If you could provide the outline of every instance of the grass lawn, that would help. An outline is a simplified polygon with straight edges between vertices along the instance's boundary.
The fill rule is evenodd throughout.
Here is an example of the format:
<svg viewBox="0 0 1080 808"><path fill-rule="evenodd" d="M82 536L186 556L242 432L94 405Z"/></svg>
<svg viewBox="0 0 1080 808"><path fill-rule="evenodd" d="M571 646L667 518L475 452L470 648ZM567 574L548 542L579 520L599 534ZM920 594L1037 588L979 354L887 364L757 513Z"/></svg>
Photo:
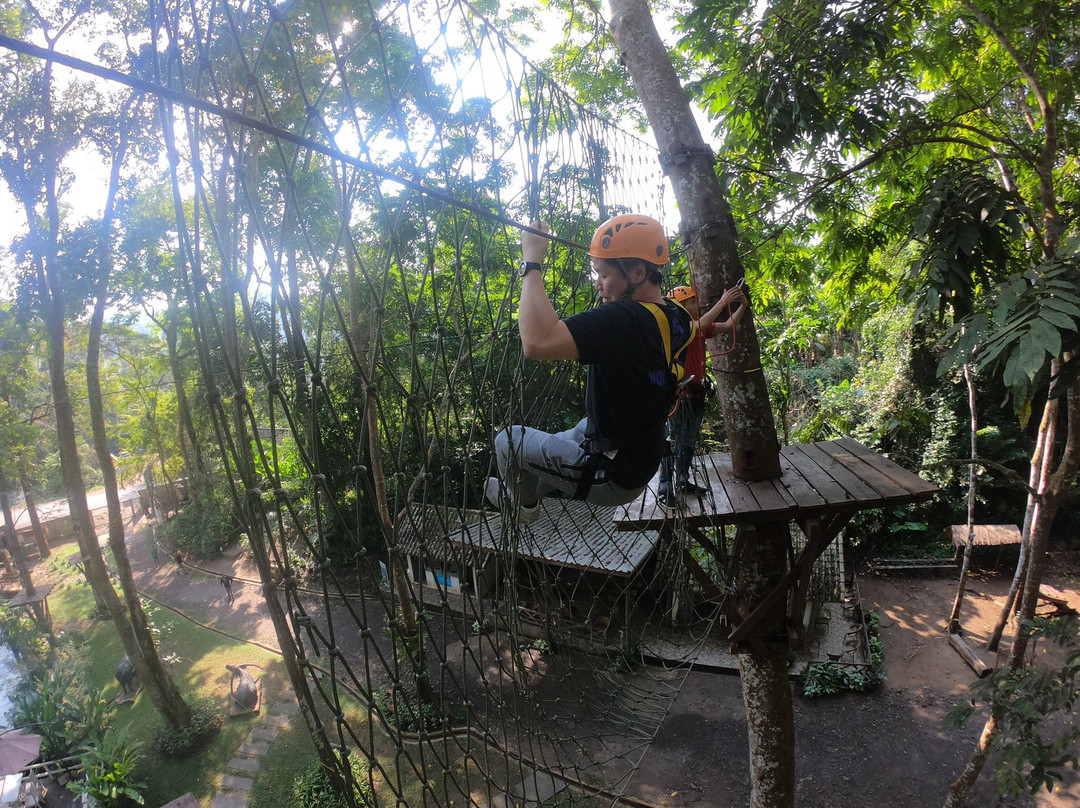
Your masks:
<svg viewBox="0 0 1080 808"><path fill-rule="evenodd" d="M288 686L282 659L255 646L233 640L195 624L152 602L144 602L150 621L159 632L158 645L175 683L183 694L209 695L218 700L225 715L231 678L224 664L252 663L261 667L268 701ZM189 791L205 805L218 789L227 763L259 717L226 718L221 731L210 746L193 757L180 760L164 758L151 751L152 727L158 715L145 691L141 691L133 704L118 705L115 726L129 728L129 737L144 744L139 777L149 785L144 793L147 806L161 805ZM112 622L90 619L94 604L92 593L80 574L71 569L48 598L55 632L78 631L86 635L91 651L87 685L102 689L106 699L119 695L119 686L115 679L115 667L125 652ZM59 547L56 555L65 559L70 553L70 548ZM254 676L261 671L248 668Z"/></svg>
<svg viewBox="0 0 1080 808"><path fill-rule="evenodd" d="M147 615L158 633L157 644L181 693L213 696L226 712L230 678L224 664L252 663L263 668L266 709L289 684L281 657L199 626L154 602L144 601ZM133 704L119 705L115 725L128 728L129 738L143 744L138 777L148 784L144 792L146 806L159 806L189 791L206 807L218 789L227 764L259 718L255 715L226 719L221 731L210 746L193 757L180 760L164 758L151 750L152 728L159 716L145 691L141 691ZM358 701L347 701L344 716L366 749L374 745L373 754L382 764L376 767L375 784L378 805L468 805L460 795L445 795L439 783L444 760L463 782L466 764L473 790L485 779L465 758L455 742L426 744L423 752L408 743L400 748L379 728L369 728L367 708ZM120 689L114 671L125 650L111 621L93 619L94 598L82 575L68 565L67 558L78 551L73 543L55 548L49 566L60 579L48 599L56 633L80 631L91 649L87 683L90 688L101 688L106 699L118 696ZM292 783L317 761L314 744L299 713L270 747L257 772L248 804L260 808L296 808ZM427 789L408 760L425 761L424 768L431 773ZM334 740L334 719L328 707L321 717Z"/></svg>
<svg viewBox="0 0 1080 808"><path fill-rule="evenodd" d="M345 702L344 717L366 748L373 739L375 755L382 765L377 767L374 778L375 804L382 806L419 806L423 805L464 806L470 803L461 797L447 796L436 782L441 775L442 764L436 761L447 759L460 778L465 764L464 756L452 740L444 744L437 741L420 751L415 744L405 744L399 750L387 735L377 728L369 734L367 710L359 703L351 699ZM248 804L260 808L296 808L297 802L292 795L293 781L317 763L318 758L303 721L296 720L272 744L258 771ZM426 789L406 757L414 761L424 760L433 772L430 789ZM330 710L320 711L333 741L334 726ZM398 779L394 761L401 761L401 782L390 788L387 778Z"/></svg>

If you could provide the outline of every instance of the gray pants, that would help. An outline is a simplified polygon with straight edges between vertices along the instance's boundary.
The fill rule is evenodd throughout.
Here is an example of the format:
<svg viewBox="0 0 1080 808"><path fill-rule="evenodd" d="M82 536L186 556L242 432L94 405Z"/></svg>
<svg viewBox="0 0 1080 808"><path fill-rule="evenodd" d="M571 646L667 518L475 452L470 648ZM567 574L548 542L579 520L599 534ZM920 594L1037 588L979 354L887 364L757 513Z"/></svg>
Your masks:
<svg viewBox="0 0 1080 808"><path fill-rule="evenodd" d="M495 438L496 459L500 478L515 500L524 505L531 505L543 497L556 492L570 498L576 492L589 457L581 447L585 437L586 419L582 419L574 428L553 434L532 428L516 425L499 432ZM646 488L625 489L608 480L601 464L586 499L589 503L602 506L618 506L632 501Z"/></svg>

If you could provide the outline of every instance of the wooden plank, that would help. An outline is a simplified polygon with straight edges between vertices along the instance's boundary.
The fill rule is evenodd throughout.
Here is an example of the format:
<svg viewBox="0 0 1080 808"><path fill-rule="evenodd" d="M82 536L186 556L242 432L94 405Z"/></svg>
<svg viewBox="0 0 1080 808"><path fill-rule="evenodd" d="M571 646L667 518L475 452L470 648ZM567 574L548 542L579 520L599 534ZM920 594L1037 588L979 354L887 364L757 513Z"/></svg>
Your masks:
<svg viewBox="0 0 1080 808"><path fill-rule="evenodd" d="M794 511L799 503L787 492L784 483L781 479L748 482L747 487L758 503L760 510L769 512Z"/></svg>
<svg viewBox="0 0 1080 808"><path fill-rule="evenodd" d="M712 515L732 514L736 512L721 480L724 474L731 475L730 456L725 454L709 454L703 458L706 472L706 480L710 490L713 503ZM729 462L725 465L721 459L727 457Z"/></svg>
<svg viewBox="0 0 1080 808"><path fill-rule="evenodd" d="M825 503L825 499L805 477L792 461L791 450L796 447L785 447L781 450L780 461L782 472L782 479L789 495L793 498L800 509L813 509L823 507Z"/></svg>
<svg viewBox="0 0 1080 808"><path fill-rule="evenodd" d="M903 482L910 473L875 452L871 456L855 454L840 445L840 441L831 441L818 444L820 448L874 489L885 499L891 501L910 501L914 493ZM856 442L852 441L853 445L860 446Z"/></svg>
<svg viewBox="0 0 1080 808"><path fill-rule="evenodd" d="M720 524L735 521L727 517L735 515L749 519L756 519L760 509L758 502L749 489L747 483L735 477L732 468L730 454L709 454L709 463L711 470L709 480L715 506L711 513L713 523Z"/></svg>
<svg viewBox="0 0 1080 808"><path fill-rule="evenodd" d="M886 501L870 486L858 477L852 470L830 455L819 444L801 445L800 450L808 459L816 464L830 477L845 490L844 498L834 504L846 504L853 500L859 502L868 503L863 507L868 508L878 507Z"/></svg>
<svg viewBox="0 0 1080 808"><path fill-rule="evenodd" d="M895 483L905 488L913 494L924 496L939 492L939 487L923 479L916 474L858 442L850 438L842 438L835 441L836 444L849 451L863 461L889 475Z"/></svg>
<svg viewBox="0 0 1080 808"><path fill-rule="evenodd" d="M705 476L703 482L711 492L701 497L690 495L679 515L687 524L702 527L786 519L799 520L812 516L823 517L838 510L878 508L926 499L939 489L852 439L843 438L836 441L784 447L780 452L781 478L747 483L734 477L730 454L714 453L702 457ZM656 481L633 503L617 511L613 518L620 530L660 529L673 515L656 504Z"/></svg>
<svg viewBox="0 0 1080 808"><path fill-rule="evenodd" d="M835 441L825 441L815 444L819 449L845 468L872 489L884 500L905 499L910 495L910 491L897 483L888 475L875 466L864 462L851 452L843 448Z"/></svg>
<svg viewBox="0 0 1080 808"><path fill-rule="evenodd" d="M787 456L793 468L814 490L823 501L823 507L835 506L840 503L852 503L857 500L845 487L838 482L816 462L806 451L809 447L802 445L784 447L790 451Z"/></svg>

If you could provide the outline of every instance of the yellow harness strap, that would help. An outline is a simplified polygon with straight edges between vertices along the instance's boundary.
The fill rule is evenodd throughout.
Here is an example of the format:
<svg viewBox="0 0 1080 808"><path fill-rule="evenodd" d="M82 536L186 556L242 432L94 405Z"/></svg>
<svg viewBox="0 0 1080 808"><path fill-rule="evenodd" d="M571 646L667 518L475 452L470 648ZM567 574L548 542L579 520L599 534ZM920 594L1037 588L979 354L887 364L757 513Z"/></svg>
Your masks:
<svg viewBox="0 0 1080 808"><path fill-rule="evenodd" d="M697 335L698 329L697 320L691 318L691 337L673 352L671 342L671 323L663 308L655 303L642 302L641 304L651 312L656 320L670 370L676 377L676 383L682 381L685 371L685 366L681 360L689 345ZM679 302L668 299L672 304L685 311L684 307Z"/></svg>

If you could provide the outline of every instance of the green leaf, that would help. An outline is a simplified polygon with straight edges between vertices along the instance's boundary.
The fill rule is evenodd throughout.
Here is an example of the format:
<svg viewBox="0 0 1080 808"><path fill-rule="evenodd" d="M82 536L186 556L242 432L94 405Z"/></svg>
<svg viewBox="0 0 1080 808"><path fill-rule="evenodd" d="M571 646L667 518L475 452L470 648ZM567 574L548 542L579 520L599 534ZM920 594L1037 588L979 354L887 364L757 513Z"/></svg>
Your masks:
<svg viewBox="0 0 1080 808"><path fill-rule="evenodd" d="M1055 308L1044 306L1041 310L1039 316L1045 321L1051 324L1060 330L1077 331L1077 324L1075 320Z"/></svg>
<svg viewBox="0 0 1080 808"><path fill-rule="evenodd" d="M1070 302L1060 295L1056 294L1052 296L1044 297L1039 301L1042 307L1051 309L1058 311L1076 319L1080 319L1080 300L1075 303Z"/></svg>
<svg viewBox="0 0 1080 808"><path fill-rule="evenodd" d="M1042 318L1035 318L1031 324L1031 329L1026 339L1041 347L1052 358L1057 357L1061 351L1061 334L1053 324Z"/></svg>
<svg viewBox="0 0 1080 808"><path fill-rule="evenodd" d="M1033 380L1045 363L1048 355L1045 345L1033 328L1027 332L1020 340L1015 356L1028 380Z"/></svg>

